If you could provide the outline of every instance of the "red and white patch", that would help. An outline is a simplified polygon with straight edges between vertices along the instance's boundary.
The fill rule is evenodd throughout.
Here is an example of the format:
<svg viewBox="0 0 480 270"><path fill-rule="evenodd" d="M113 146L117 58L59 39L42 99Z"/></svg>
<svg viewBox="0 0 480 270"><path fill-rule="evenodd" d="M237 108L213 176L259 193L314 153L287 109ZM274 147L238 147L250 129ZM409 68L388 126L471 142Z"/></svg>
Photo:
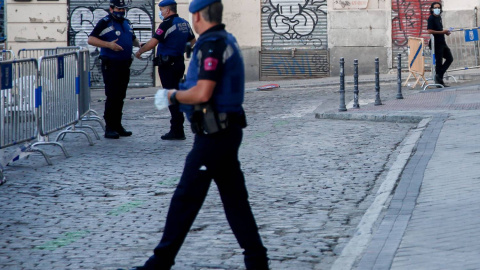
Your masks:
<svg viewBox="0 0 480 270"><path fill-rule="evenodd" d="M212 57L209 57L204 60L204 70L207 71L212 71L216 70L218 63L218 59L216 59Z"/></svg>
<svg viewBox="0 0 480 270"><path fill-rule="evenodd" d="M158 28L156 31L157 36L158 35L161 35L164 31L162 29Z"/></svg>

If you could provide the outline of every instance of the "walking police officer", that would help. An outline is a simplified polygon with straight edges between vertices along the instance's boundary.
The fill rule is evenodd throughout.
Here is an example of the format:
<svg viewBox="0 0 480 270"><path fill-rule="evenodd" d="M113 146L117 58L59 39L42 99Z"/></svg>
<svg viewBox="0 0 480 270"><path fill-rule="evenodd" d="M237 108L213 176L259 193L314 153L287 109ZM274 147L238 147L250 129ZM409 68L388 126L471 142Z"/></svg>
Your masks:
<svg viewBox="0 0 480 270"><path fill-rule="evenodd" d="M163 88L168 89L178 89L178 85L184 74L185 70L184 58L183 56L187 42L192 46L195 42L195 37L189 23L184 19L179 17L177 13L177 3L173 0L163 0L158 4L159 8L159 16L162 21L152 38L135 54L138 59L141 54L154 48L158 43L156 62L158 66L158 72ZM184 116L177 104L171 104L169 108L171 115L171 124L170 131L160 138L164 140L184 140L185 136L183 124L184 122Z"/></svg>
<svg viewBox="0 0 480 270"><path fill-rule="evenodd" d="M117 139L121 136L131 136L133 132L125 130L121 122L122 118L122 112L127 89L130 78L130 67L133 60L132 55L133 46L139 47L139 43L133 31L132 25L129 20L125 18L127 5L125 4L125 0L110 0L110 5L109 14L98 22L88 38L88 44L101 48L100 53L101 67L105 88L106 101L105 104L104 117L106 124L105 138L113 139Z"/></svg>
<svg viewBox="0 0 480 270"><path fill-rule="evenodd" d="M242 140L242 129L247 125L242 105L244 97L244 65L241 52L235 38L225 31L225 25L221 23L223 6L220 0L193 0L189 6L195 31L200 35L196 43L185 82L180 85L180 90L169 90L167 95L163 96L173 104L179 104L191 122L195 137L193 148L187 156L182 176L172 198L162 239L155 249L153 254L143 266L135 269L170 269L181 246L203 203L213 178L217 185L229 224L240 246L244 251L246 268L259 270L268 269L267 249L263 245L248 199L248 194L237 153Z"/></svg>

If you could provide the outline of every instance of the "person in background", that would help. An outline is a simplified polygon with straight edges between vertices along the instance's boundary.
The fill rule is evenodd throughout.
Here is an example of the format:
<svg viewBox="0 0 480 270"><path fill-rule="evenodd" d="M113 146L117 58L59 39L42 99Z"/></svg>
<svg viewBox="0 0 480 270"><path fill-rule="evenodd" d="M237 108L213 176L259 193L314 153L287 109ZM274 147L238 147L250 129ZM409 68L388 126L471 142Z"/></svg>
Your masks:
<svg viewBox="0 0 480 270"><path fill-rule="evenodd" d="M88 38L88 44L94 46L101 48L100 53L102 75L104 79L106 100L105 104L104 117L106 124L106 129L104 137L110 139L117 139L121 136L131 136L133 132L125 130L122 124L122 118L124 101L130 78L130 67L133 60L132 56L133 46L140 47L139 42L135 35L131 24L129 20L125 18L127 6L124 0L110 0L109 14L98 22Z"/></svg>
<svg viewBox="0 0 480 270"><path fill-rule="evenodd" d="M435 83L440 84L446 87L446 86L443 80L444 75L453 61L453 57L451 52L445 41L445 35L449 35L452 33L448 30L444 30L441 16L442 10L442 4L439 2L432 2L430 10L430 15L428 19L427 29L428 33L434 35L435 62L436 60L435 69L436 73L435 78ZM442 60L445 59L445 62Z"/></svg>
<svg viewBox="0 0 480 270"><path fill-rule="evenodd" d="M195 42L195 37L191 28L188 22L177 14L177 3L173 0L163 0L158 4L159 8L159 16L162 21L152 38L142 46L135 56L138 58L145 52L151 50L157 45L156 65L158 65L158 72L161 82L163 88L168 89L177 89L180 81L184 75L185 70L184 55L185 48L188 42L191 47ZM179 109L179 105L170 105L169 110L171 114L170 127L170 131L160 138L164 140L185 140L184 125L184 115Z"/></svg>

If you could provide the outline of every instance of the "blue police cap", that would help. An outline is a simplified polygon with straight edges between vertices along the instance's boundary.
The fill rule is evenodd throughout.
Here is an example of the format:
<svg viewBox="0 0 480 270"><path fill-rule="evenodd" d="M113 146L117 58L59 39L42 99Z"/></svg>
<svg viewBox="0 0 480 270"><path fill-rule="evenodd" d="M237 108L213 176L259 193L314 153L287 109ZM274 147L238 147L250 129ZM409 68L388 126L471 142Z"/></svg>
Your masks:
<svg viewBox="0 0 480 270"><path fill-rule="evenodd" d="M171 5L176 5L177 3L176 4L175 0L164 0L160 1L158 5L159 7L163 7Z"/></svg>
<svg viewBox="0 0 480 270"><path fill-rule="evenodd" d="M128 6L128 2L127 4L125 0L110 0L110 6L120 8L127 8Z"/></svg>
<svg viewBox="0 0 480 270"><path fill-rule="evenodd" d="M197 12L210 5L216 2L221 2L221 0L192 0L192 1L189 6L189 12L193 13Z"/></svg>

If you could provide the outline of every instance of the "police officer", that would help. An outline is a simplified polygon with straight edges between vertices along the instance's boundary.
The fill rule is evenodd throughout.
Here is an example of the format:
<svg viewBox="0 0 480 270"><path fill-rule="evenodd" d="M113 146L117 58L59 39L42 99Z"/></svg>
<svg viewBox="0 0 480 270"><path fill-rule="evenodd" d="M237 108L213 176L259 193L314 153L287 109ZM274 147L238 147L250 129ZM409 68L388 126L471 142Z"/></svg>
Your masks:
<svg viewBox="0 0 480 270"><path fill-rule="evenodd" d="M143 266L135 269L170 269L179 250L206 197L212 178L217 185L229 224L240 246L244 251L246 268L259 270L268 269L267 249L263 245L248 199L248 194L237 153L242 140L242 130L246 125L245 115L242 106L244 95L244 65L242 56L235 38L225 31L225 25L221 23L223 6L220 0L193 0L189 6L195 31L200 35L196 43L185 82L180 85L180 90L169 90L167 98L174 104L181 104L181 110L185 112L192 125L192 129L195 133L193 148L187 156L182 176L172 198L162 239L155 249L153 254Z"/></svg>
<svg viewBox="0 0 480 270"><path fill-rule="evenodd" d="M122 112L127 89L130 78L130 68L132 61L132 54L133 46L139 47L139 42L136 38L131 24L129 20L125 18L127 5L125 4L125 0L110 0L109 14L98 22L88 38L88 44L101 48L100 52L101 66L102 73L105 86L105 92L106 98L104 116L106 124L105 138L113 139L117 139L121 136L131 136L133 132L125 130L121 122L122 118Z"/></svg>
<svg viewBox="0 0 480 270"><path fill-rule="evenodd" d="M159 8L159 16L162 21L152 38L144 45L140 49L136 54L136 58L140 58L141 54L154 48L158 43L156 62L158 66L158 72L163 88L168 89L178 89L178 85L184 74L185 70L184 58L183 56L187 42L192 46L195 42L195 37L191 28L188 22L177 15L177 3L173 0L163 0L158 4ZM164 140L185 140L185 135L183 126L184 120L184 116L177 104L171 104L169 108L171 115L171 124L170 131L160 138Z"/></svg>

